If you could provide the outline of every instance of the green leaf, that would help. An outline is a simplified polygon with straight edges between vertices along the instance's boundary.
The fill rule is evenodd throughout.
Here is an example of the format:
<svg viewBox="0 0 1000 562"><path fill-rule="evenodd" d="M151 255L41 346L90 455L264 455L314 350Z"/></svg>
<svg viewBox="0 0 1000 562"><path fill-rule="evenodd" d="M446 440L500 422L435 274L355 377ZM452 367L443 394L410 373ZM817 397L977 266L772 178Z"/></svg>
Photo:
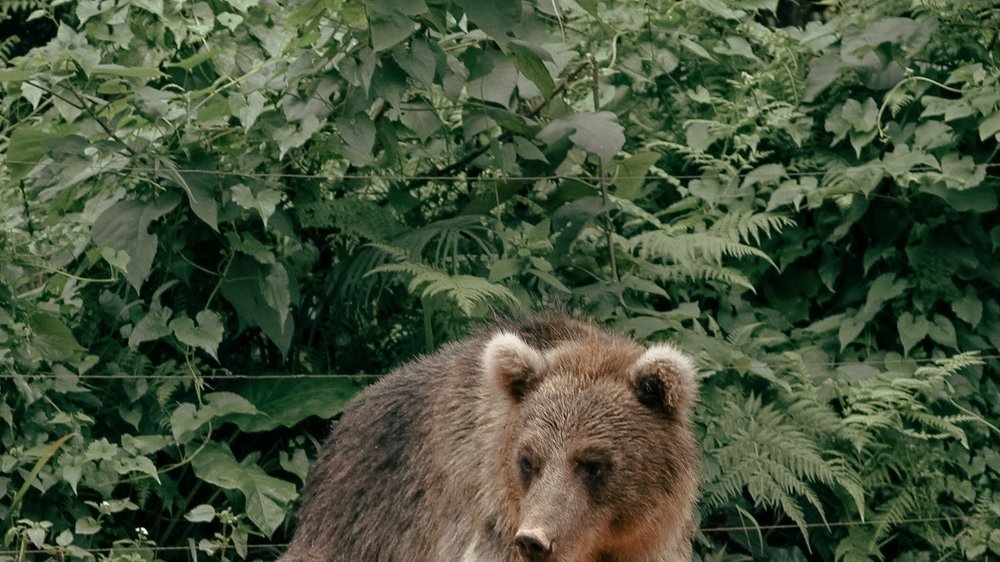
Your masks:
<svg viewBox="0 0 1000 562"><path fill-rule="evenodd" d="M721 0L687 0L687 3L701 8L711 13L726 19L738 20L745 16L745 12L738 10L734 10L730 8Z"/></svg>
<svg viewBox="0 0 1000 562"><path fill-rule="evenodd" d="M970 325L974 329L978 326L982 318L983 312L983 303L976 294L976 292L970 288L965 293L962 299L952 302L951 307L957 317Z"/></svg>
<svg viewBox="0 0 1000 562"><path fill-rule="evenodd" d="M639 152L620 161L616 167L614 184L617 188L615 194L620 198L631 201L640 195L642 186L645 181L645 175L649 168L657 163L660 155L654 152Z"/></svg>
<svg viewBox="0 0 1000 562"><path fill-rule="evenodd" d="M205 445L199 454L194 457L191 464L193 470L197 477L211 484L227 490L238 490L244 495L246 513L251 521L267 536L271 536L283 521L289 506L297 497L295 484L268 475L258 466L249 461L238 463L226 446L212 442Z"/></svg>
<svg viewBox="0 0 1000 562"><path fill-rule="evenodd" d="M170 335L172 332L167 324L172 316L172 310L159 304L154 302L145 316L137 322L129 337L128 343L130 348L136 349L140 343L160 339Z"/></svg>
<svg viewBox="0 0 1000 562"><path fill-rule="evenodd" d="M30 350L43 359L49 361L60 361L72 359L85 351L75 338L71 330L58 318L42 312L38 312L29 317L29 325L32 331L31 344Z"/></svg>
<svg viewBox="0 0 1000 562"><path fill-rule="evenodd" d="M360 112L348 117L341 117L336 120L336 131L345 143L344 154L355 165L361 167L368 166L374 163L373 152L376 134L376 130L373 120L364 112Z"/></svg>
<svg viewBox="0 0 1000 562"><path fill-rule="evenodd" d="M130 4L134 6L145 10L155 15L162 17L164 14L163 9L164 7L163 0L130 0Z"/></svg>
<svg viewBox="0 0 1000 562"><path fill-rule="evenodd" d="M0 83L6 83L21 82L30 79L32 75L31 71L14 68L0 68Z"/></svg>
<svg viewBox="0 0 1000 562"><path fill-rule="evenodd" d="M430 43L423 39L414 38L408 46L396 45L392 50L392 57L399 65L420 87L429 90L434 87L434 78L436 71L436 59ZM374 124L371 129L374 135Z"/></svg>
<svg viewBox="0 0 1000 562"><path fill-rule="evenodd" d="M217 349L222 340L224 331L221 318L216 312L209 310L203 310L196 315L197 325L186 315L176 318L169 323L169 327L177 338L184 344L204 350L217 360Z"/></svg>
<svg viewBox="0 0 1000 562"><path fill-rule="evenodd" d="M216 512L213 506L206 504L200 504L192 509L184 515L185 519L191 522L209 522L215 519L216 515Z"/></svg>
<svg viewBox="0 0 1000 562"><path fill-rule="evenodd" d="M984 180L986 176L986 167L982 165L976 165L974 159L970 156L962 156L955 153L949 153L941 158L941 176L948 188L963 190L979 186Z"/></svg>
<svg viewBox="0 0 1000 562"><path fill-rule="evenodd" d="M375 51L383 51L405 40L413 33L416 25L411 16L427 13L427 6L423 0L402 0L398 1L384 0L368 0L368 11L369 27L371 34L372 46Z"/></svg>
<svg viewBox="0 0 1000 562"><path fill-rule="evenodd" d="M551 74L544 64L537 47L518 41L513 41L507 45L515 56L515 64L520 73L537 86L544 96L549 97L555 90L555 83ZM547 60L552 60L549 55Z"/></svg>
<svg viewBox="0 0 1000 562"><path fill-rule="evenodd" d="M611 112L599 112L595 113L585 112L570 114L569 116L553 120L543 129L538 134L538 138L550 145L567 136L578 147L599 157L606 162L610 161L624 145L625 139L623 127L617 122L617 117Z"/></svg>
<svg viewBox="0 0 1000 562"><path fill-rule="evenodd" d="M935 314L931 322L928 327L928 334L931 339L943 346L958 350L957 338L954 326L949 319L939 314Z"/></svg>
<svg viewBox="0 0 1000 562"><path fill-rule="evenodd" d="M175 440L179 443L187 443L203 426L212 421L234 414L259 415L257 408L242 396L229 392L215 392L206 394L202 397L203 405L199 408L190 403L180 403L170 416L170 428Z"/></svg>
<svg viewBox="0 0 1000 562"><path fill-rule="evenodd" d="M981 140L985 141L988 137L997 136L1000 131L1000 111L996 111L991 114L985 119L981 121L978 129Z"/></svg>
<svg viewBox="0 0 1000 562"><path fill-rule="evenodd" d="M514 60L497 51L473 51L468 54L465 61L469 74L466 84L466 88L470 96L482 100L495 103L508 108L516 83L518 71Z"/></svg>
<svg viewBox="0 0 1000 562"><path fill-rule="evenodd" d="M969 189L951 189L942 182L935 182L929 185L921 185L920 191L938 196L943 199L955 209L962 212L969 211L980 213L987 213L999 207L996 191L988 182Z"/></svg>
<svg viewBox="0 0 1000 562"><path fill-rule="evenodd" d="M897 321L897 328L903 348L904 355L908 355L909 352L913 347L927 336L929 328L929 324L923 316L915 316L910 313L902 313Z"/></svg>
<svg viewBox="0 0 1000 562"><path fill-rule="evenodd" d="M163 76L163 73L156 68L140 67L131 67L114 64L98 64L92 70L91 74L95 76L101 76L101 75L122 77L139 78L149 80Z"/></svg>
<svg viewBox="0 0 1000 562"><path fill-rule="evenodd" d="M126 278L134 288L138 291L150 273L158 243L157 235L148 233L151 223L173 210L179 202L179 197L173 193L167 193L152 202L129 200L119 202L104 211L95 222L91 235L96 244L108 246L116 250L125 252L130 257L126 271Z"/></svg>
<svg viewBox="0 0 1000 562"><path fill-rule="evenodd" d="M480 0L455 0L455 3L461 7L470 21L490 36L498 40L502 40L516 34L515 31L522 18L522 0L494 0L487 2Z"/></svg>
<svg viewBox="0 0 1000 562"><path fill-rule="evenodd" d="M75 520L74 533L78 535L91 535L96 534L101 530L101 526L95 518L88 516Z"/></svg>
<svg viewBox="0 0 1000 562"><path fill-rule="evenodd" d="M294 330L293 316L284 311L277 310L271 305L280 299L266 296L264 292L274 292L274 287L268 288L266 279L271 275L271 267L260 264L248 257L240 256L235 259L229 269L228 275L221 287L222 294L233 306L239 316L241 324L259 327L263 332L278 348L282 354L287 353Z"/></svg>
<svg viewBox="0 0 1000 562"><path fill-rule="evenodd" d="M253 91L245 96L238 93L231 94L228 99L230 109L239 119L246 132L256 123L258 118L264 111L266 100L265 96L259 91Z"/></svg>
<svg viewBox="0 0 1000 562"><path fill-rule="evenodd" d="M190 56L175 63L167 63L166 66L180 68L184 70L190 70L225 53L224 49L219 48L204 51Z"/></svg>
<svg viewBox="0 0 1000 562"><path fill-rule="evenodd" d="M58 137L54 134L36 129L32 127L21 126L14 129L8 144L7 151L6 164L10 171L10 182L16 182L25 177L45 156L43 144Z"/></svg>
<svg viewBox="0 0 1000 562"><path fill-rule="evenodd" d="M231 188L230 194L234 203L245 209L256 211L266 228L269 220L274 213L278 204L282 202L285 194L272 188L259 186L253 190L244 184L237 184Z"/></svg>
<svg viewBox="0 0 1000 562"><path fill-rule="evenodd" d="M252 380L237 388L236 392L252 403L258 405L259 414L235 414L227 416L224 421L237 425L241 430L251 433L255 432L270 431L279 427L292 427L309 417L315 416L324 419L330 419L341 413L350 400L363 388L362 380L348 377L338 378L290 378L277 384L272 380Z"/></svg>

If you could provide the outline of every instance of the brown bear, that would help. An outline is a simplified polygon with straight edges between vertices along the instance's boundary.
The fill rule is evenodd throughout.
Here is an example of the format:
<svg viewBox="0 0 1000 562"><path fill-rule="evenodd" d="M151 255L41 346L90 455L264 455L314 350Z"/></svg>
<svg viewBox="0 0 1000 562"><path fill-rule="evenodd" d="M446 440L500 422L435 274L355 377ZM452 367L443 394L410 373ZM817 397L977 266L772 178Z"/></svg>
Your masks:
<svg viewBox="0 0 1000 562"><path fill-rule="evenodd" d="M405 365L362 392L347 409L325 445L303 491L298 528L282 562L455 562L689 562L697 496L698 450L691 431L691 406L697 394L697 375L692 360L672 346L658 344L647 348L583 319L552 313L494 323L473 337Z"/></svg>

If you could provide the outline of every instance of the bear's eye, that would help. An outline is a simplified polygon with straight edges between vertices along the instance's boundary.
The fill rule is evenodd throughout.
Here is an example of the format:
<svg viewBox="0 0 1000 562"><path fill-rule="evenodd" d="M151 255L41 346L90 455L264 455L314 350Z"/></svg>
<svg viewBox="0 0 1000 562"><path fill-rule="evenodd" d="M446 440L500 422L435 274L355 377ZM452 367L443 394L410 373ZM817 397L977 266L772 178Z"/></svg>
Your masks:
<svg viewBox="0 0 1000 562"><path fill-rule="evenodd" d="M538 468L532 460L526 456L521 456L518 462L518 465L521 479L526 487L538 473Z"/></svg>
<svg viewBox="0 0 1000 562"><path fill-rule="evenodd" d="M606 481L611 468L610 462L604 460L594 459L586 459L577 461L576 468L577 473L580 475L589 488L594 489L598 488Z"/></svg>

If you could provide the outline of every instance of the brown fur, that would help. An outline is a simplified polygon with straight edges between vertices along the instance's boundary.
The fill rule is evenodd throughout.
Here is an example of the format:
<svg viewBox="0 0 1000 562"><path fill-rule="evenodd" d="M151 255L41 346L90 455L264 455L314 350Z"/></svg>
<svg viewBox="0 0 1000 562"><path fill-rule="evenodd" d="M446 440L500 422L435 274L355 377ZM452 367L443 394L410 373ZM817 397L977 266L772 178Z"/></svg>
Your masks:
<svg viewBox="0 0 1000 562"><path fill-rule="evenodd" d="M626 338L608 333L591 323L561 315L537 315L521 321L495 324L476 336L404 366L364 391L347 409L321 453L303 494L298 529L282 562L431 561L519 562L515 541L520 531L552 542L546 562L685 562L691 559L691 537L697 490L697 449L690 430L690 407L698 389L691 361L669 346L646 349Z"/></svg>

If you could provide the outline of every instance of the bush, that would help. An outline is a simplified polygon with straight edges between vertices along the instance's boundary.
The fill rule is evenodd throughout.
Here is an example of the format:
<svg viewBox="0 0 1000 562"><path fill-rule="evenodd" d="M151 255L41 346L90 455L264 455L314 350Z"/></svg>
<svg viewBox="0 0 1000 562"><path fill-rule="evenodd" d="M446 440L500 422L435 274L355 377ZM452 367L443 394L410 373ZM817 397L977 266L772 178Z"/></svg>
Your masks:
<svg viewBox="0 0 1000 562"><path fill-rule="evenodd" d="M463 334L498 308L566 303L645 339L673 339L695 354L706 377L698 417L705 458L699 551L703 560L969 560L1000 554L998 354L1000 350L998 154L1000 99L995 52L1000 15L991 2L738 2L731 0L536 3L319 0L66 0L52 4L22 0L0 7L0 23L18 34L0 42L0 223L0 509L8 560L60 558L178 559L196 556L272 558L291 532L293 505L327 423L370 377Z"/></svg>

